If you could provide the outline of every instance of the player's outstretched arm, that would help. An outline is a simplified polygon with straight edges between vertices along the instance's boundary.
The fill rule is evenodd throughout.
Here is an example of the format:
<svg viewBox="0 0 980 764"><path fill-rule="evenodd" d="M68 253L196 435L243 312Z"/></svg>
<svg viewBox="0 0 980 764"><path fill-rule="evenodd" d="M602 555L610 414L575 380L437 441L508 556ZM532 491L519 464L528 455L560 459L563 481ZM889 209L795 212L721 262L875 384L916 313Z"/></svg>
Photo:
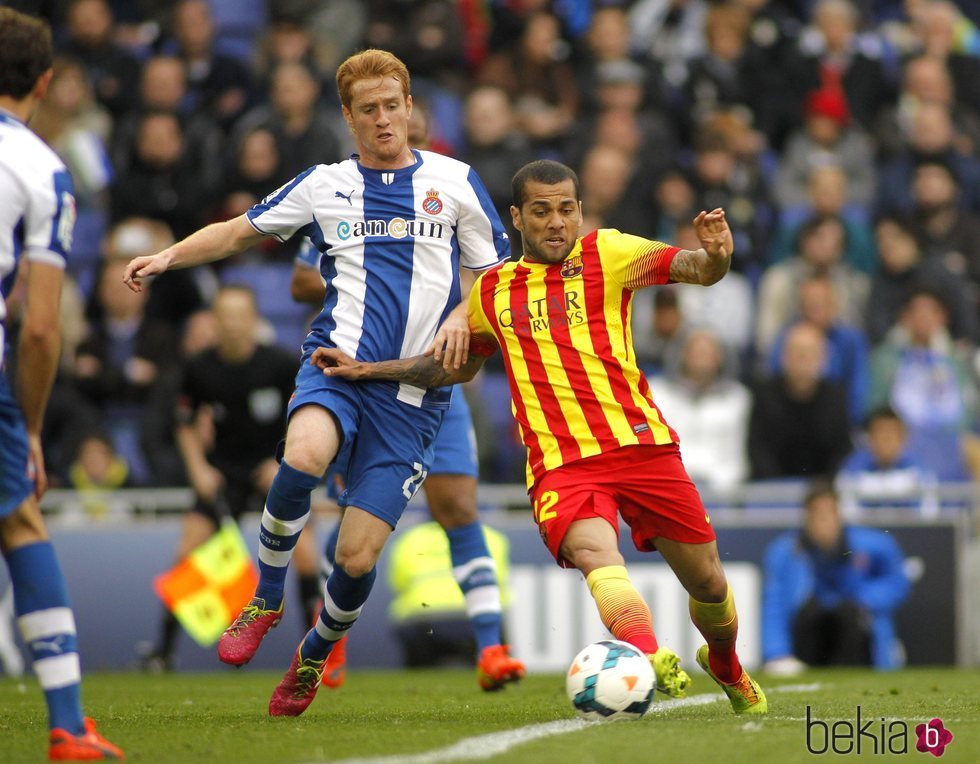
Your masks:
<svg viewBox="0 0 980 764"><path fill-rule="evenodd" d="M431 354L436 362L441 362L447 371L460 368L467 363L469 351L470 333L468 318L468 303L470 293L478 277L476 273L465 268L460 268L460 282L461 302L453 309L440 326L426 354Z"/></svg>
<svg viewBox="0 0 980 764"><path fill-rule="evenodd" d="M142 279L162 273L169 269L185 268L222 259L238 253L259 242L264 237L248 221L244 214L230 220L206 226L179 242L156 254L134 258L126 267L123 278L124 283L135 292L142 291Z"/></svg>
<svg viewBox="0 0 980 764"><path fill-rule="evenodd" d="M709 286L718 282L729 270L734 246L731 231L727 223L723 209L717 208L709 212L701 211L693 221L702 248L697 250L682 250L676 254L670 266L669 278L678 283L689 283Z"/></svg>
<svg viewBox="0 0 980 764"><path fill-rule="evenodd" d="M445 386L470 381L486 361L486 356L470 355L460 367L447 370L431 353L403 359L379 362L364 362L356 360L337 348L321 348L316 349L311 357L311 363L322 369L324 375L340 377L353 381L389 381L409 384L424 388Z"/></svg>

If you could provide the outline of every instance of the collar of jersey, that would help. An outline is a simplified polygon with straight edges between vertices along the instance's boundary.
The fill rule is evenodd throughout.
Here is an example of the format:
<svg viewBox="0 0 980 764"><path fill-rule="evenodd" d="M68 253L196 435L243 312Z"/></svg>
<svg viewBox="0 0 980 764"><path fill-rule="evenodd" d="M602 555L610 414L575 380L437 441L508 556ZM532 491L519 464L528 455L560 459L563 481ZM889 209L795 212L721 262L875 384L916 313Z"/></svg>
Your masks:
<svg viewBox="0 0 980 764"><path fill-rule="evenodd" d="M404 174L413 174L421 165L423 161L421 154L415 148L411 150L416 159L415 163L405 167L394 169L384 169L368 168L359 163L360 155L356 153L350 154L350 159L354 161L360 172L364 175L379 176L385 173Z"/></svg>
<svg viewBox="0 0 980 764"><path fill-rule="evenodd" d="M20 126L25 126L25 124L13 114L2 108L0 108L0 122L5 122L13 124Z"/></svg>

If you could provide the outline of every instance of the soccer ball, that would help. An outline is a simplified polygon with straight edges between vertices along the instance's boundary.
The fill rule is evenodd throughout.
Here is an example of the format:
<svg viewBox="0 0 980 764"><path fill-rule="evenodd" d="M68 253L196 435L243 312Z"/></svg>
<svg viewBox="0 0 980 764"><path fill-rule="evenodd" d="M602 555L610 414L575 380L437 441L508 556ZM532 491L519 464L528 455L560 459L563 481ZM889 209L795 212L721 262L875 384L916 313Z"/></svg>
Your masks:
<svg viewBox="0 0 980 764"><path fill-rule="evenodd" d="M603 640L589 645L576 655L566 675L566 691L576 711L585 719L600 720L636 719L641 717L651 705L656 683L655 674L647 656L635 647L623 641Z"/></svg>

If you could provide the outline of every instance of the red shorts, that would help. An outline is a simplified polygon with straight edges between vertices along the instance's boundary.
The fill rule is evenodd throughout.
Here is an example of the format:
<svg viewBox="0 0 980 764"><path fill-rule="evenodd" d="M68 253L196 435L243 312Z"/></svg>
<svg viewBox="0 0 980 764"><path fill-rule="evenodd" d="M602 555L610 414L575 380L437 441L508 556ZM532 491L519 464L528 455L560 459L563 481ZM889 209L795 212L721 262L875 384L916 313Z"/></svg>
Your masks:
<svg viewBox="0 0 980 764"><path fill-rule="evenodd" d="M712 542L716 537L696 488L685 471L677 444L625 446L602 454L572 462L547 472L536 484L531 494L535 518L543 540L560 566L571 567L560 555L560 547L571 522L592 517L605 518L618 531L617 510L630 528L634 545L641 551L655 551L654 540L660 536L677 542L697 544Z"/></svg>

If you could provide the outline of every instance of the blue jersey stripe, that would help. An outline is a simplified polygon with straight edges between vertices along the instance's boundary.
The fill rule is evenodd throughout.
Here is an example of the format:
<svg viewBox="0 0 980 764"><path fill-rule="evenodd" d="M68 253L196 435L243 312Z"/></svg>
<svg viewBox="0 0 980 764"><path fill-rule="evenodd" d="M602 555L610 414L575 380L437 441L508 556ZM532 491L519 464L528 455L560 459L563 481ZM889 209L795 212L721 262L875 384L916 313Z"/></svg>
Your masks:
<svg viewBox="0 0 980 764"><path fill-rule="evenodd" d="M408 320L408 311L414 262L415 237L394 238L387 234L380 236L365 236L364 241L364 268L366 272L363 329L357 356L358 360L376 361L385 360L401 348ZM393 218L414 219L414 186L412 181L413 167L386 173L395 177L390 185L383 182L381 173L362 168L364 179L363 207L365 220L383 220L389 223Z"/></svg>
<svg viewBox="0 0 980 764"><path fill-rule="evenodd" d="M61 170L54 173L52 179L55 198L55 209L52 217L50 239L48 247L51 251L67 258L71 244L72 232L74 224L74 210L65 211L65 203L73 205L73 185L71 177L67 170ZM68 226L68 230L61 230L62 225ZM71 216L69 220L64 218L66 214Z"/></svg>
<svg viewBox="0 0 980 764"><path fill-rule="evenodd" d="M482 209L491 226L494 247L500 260L507 259L511 257L510 243L502 223L498 215L487 190L475 170L470 168L467 175L467 180L475 193Z"/></svg>

